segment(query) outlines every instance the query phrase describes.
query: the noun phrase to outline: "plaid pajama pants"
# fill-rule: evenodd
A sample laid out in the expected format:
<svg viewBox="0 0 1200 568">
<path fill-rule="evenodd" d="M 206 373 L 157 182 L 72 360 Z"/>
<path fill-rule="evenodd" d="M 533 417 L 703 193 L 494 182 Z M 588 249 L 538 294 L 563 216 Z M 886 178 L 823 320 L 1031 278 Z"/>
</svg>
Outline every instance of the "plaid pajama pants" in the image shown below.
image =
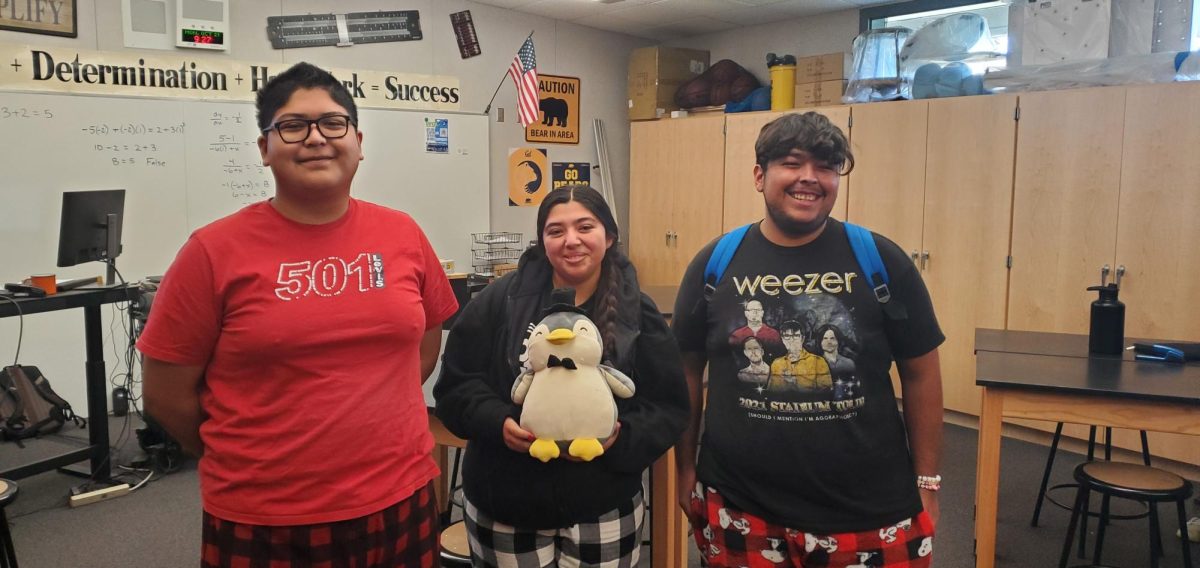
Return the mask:
<svg viewBox="0 0 1200 568">
<path fill-rule="evenodd" d="M 223 520 L 204 512 L 203 519 L 201 568 L 435 568 L 438 562 L 438 514 L 432 482 L 408 498 L 378 512 L 345 521 L 295 526 L 268 526 L 244 524 Z"/>
<path fill-rule="evenodd" d="M 465 502 L 466 524 L 473 565 L 478 568 L 546 568 L 551 567 L 632 568 L 638 565 L 644 518 L 644 505 L 643 496 L 640 491 L 632 500 L 592 521 L 552 530 L 524 530 L 496 522 L 475 508 L 469 501 Z"/>
<path fill-rule="evenodd" d="M 869 531 L 825 534 L 809 533 L 772 524 L 756 516 L 738 510 L 727 504 L 716 490 L 698 483 L 691 497 L 691 514 L 694 536 L 702 556 L 710 568 L 741 567 L 758 568 L 928 568 L 932 561 L 934 529 L 927 512 L 896 524 Z"/>
</svg>

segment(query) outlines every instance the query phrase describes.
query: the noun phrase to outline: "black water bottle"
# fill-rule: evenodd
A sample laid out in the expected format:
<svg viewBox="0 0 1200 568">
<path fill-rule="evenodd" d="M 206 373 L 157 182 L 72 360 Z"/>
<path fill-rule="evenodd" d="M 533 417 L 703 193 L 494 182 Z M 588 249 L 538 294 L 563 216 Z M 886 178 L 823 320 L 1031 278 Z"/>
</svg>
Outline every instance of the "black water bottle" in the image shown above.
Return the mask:
<svg viewBox="0 0 1200 568">
<path fill-rule="evenodd" d="M 1091 353 L 1118 355 L 1122 353 L 1124 346 L 1124 335 L 1125 305 L 1118 300 L 1119 287 L 1114 282 L 1106 285 L 1089 287 L 1088 291 L 1099 291 L 1099 299 L 1092 302 L 1090 326 L 1089 349 Z"/>
</svg>

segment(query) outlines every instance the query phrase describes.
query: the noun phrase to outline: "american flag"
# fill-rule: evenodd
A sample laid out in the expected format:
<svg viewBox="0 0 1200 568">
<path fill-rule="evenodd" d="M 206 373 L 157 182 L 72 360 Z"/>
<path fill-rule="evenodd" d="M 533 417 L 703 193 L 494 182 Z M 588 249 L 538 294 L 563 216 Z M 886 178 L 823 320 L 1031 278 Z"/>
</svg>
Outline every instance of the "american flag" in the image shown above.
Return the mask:
<svg viewBox="0 0 1200 568">
<path fill-rule="evenodd" d="M 538 120 L 539 110 L 539 92 L 535 53 L 532 38 L 528 37 L 525 41 L 511 64 L 509 72 L 513 79 L 517 90 L 518 110 L 518 116 L 521 126 L 525 127 Z"/>
</svg>

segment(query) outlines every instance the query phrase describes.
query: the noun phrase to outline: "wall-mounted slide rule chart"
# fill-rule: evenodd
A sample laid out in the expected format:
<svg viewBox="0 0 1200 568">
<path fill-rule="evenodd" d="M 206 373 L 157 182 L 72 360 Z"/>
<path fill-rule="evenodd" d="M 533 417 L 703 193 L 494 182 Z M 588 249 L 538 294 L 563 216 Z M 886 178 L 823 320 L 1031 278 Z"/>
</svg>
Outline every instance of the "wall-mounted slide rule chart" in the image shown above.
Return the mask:
<svg viewBox="0 0 1200 568">
<path fill-rule="evenodd" d="M 343 14 L 320 14 L 277 16 L 268 17 L 268 34 L 274 48 L 279 49 L 336 45 L 345 46 L 362 43 L 405 41 L 420 40 L 422 36 L 418 10 L 363 12 Z"/>
<path fill-rule="evenodd" d="M 469 10 L 449 14 L 450 18 L 460 52 L 461 57 L 465 59 L 482 54 L 481 50 L 471 14 Z"/>
</svg>

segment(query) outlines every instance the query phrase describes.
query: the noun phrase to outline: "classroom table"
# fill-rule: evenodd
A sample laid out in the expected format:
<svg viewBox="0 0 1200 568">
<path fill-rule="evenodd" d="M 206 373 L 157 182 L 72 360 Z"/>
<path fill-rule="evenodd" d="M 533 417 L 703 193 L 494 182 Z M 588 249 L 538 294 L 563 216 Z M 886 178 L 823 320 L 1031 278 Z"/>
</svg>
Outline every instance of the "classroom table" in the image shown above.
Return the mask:
<svg viewBox="0 0 1200 568">
<path fill-rule="evenodd" d="M 108 410 L 107 375 L 103 355 L 104 347 L 100 306 L 106 304 L 130 301 L 138 295 L 137 285 L 120 285 L 112 287 L 79 289 L 39 298 L 16 298 L 16 304 L 0 299 L 0 318 L 30 315 L 82 307 L 84 320 L 86 359 L 84 373 L 86 384 L 88 431 L 88 446 L 0 472 L 0 478 L 19 479 L 85 460 L 90 459 L 90 479 L 97 481 L 109 481 L 111 472 L 109 433 L 107 418 Z M 51 381 L 73 380 L 73 377 L 50 377 Z"/>
<path fill-rule="evenodd" d="M 977 460 L 976 500 L 976 568 L 993 568 L 995 563 L 1001 430 L 1003 418 L 1017 418 L 1192 435 L 1200 435 L 1200 363 L 1184 365 L 1134 361 L 1129 353 L 1117 356 L 1089 355 L 1085 335 L 977 329 L 975 338 L 977 364 L 976 383 L 983 388 Z"/>
</svg>

